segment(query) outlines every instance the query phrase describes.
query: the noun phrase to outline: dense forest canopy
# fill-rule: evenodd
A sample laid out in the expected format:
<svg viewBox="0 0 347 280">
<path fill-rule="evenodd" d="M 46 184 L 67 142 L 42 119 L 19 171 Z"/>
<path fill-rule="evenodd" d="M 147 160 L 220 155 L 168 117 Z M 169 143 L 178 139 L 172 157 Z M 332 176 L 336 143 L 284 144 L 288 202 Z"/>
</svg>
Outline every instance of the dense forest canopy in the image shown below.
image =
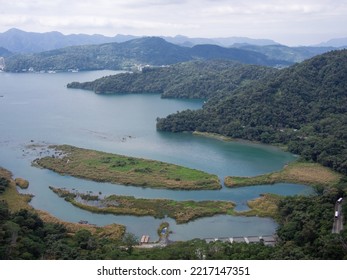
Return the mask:
<svg viewBox="0 0 347 280">
<path fill-rule="evenodd" d="M 183 131 L 196 131 L 217 133 L 231 137 L 259 141 L 265 143 L 279 143 L 288 145 L 289 151 L 299 154 L 305 159 L 315 161 L 347 175 L 347 50 L 340 51 L 333 51 L 313 58 L 301 63 L 266 76 L 262 79 L 237 88 L 227 94 L 221 94 L 210 99 L 201 110 L 194 111 L 188 110 L 158 120 L 157 125 L 158 130 L 178 132 Z"/>
<path fill-rule="evenodd" d="M 68 84 L 68 88 L 80 88 L 94 91 L 97 93 L 161 93 L 162 97 L 183 98 L 198 98 L 207 99 L 221 92 L 227 93 L 237 88 L 254 80 L 260 79 L 269 74 L 274 73 L 279 70 L 268 67 L 243 64 L 237 62 L 224 60 L 211 60 L 203 61 L 199 60 L 176 64 L 168 67 L 146 67 L 140 72 L 119 74 L 101 78 L 91 82 L 79 83 L 75 82 Z"/>
</svg>

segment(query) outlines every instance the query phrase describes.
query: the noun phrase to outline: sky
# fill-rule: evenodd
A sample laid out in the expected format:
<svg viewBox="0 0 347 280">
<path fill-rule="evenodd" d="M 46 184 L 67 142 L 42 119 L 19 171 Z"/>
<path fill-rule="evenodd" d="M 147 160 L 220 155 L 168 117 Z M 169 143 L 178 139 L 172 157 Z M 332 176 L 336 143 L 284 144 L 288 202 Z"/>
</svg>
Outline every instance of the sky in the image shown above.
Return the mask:
<svg viewBox="0 0 347 280">
<path fill-rule="evenodd" d="M 318 44 L 333 38 L 347 37 L 347 0 L 203 0 L 44 0 L 0 0 L 0 32 L 4 32 L 11 28 L 18 28 L 25 31 L 38 32 L 58 31 L 67 34 L 81 33 L 90 34 L 102 34 L 108 36 L 119 34 L 154 36 L 167 36 L 184 35 L 190 37 L 212 38 L 237 36 L 259 39 L 271 39 L 289 46 Z"/>
</svg>

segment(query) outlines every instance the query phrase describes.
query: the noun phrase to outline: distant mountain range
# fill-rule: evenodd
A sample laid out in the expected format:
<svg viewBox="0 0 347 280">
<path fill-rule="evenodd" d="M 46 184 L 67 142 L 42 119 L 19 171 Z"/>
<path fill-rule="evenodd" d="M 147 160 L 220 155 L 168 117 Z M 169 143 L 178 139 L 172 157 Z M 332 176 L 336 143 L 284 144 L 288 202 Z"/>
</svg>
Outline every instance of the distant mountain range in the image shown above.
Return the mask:
<svg viewBox="0 0 347 280">
<path fill-rule="evenodd" d="M 327 47 L 327 46 L 339 48 L 343 47 L 347 47 L 347 37 L 343 38 L 338 38 L 332 39 L 326 42 L 323 42 L 315 46 L 322 47 Z"/>
<path fill-rule="evenodd" d="M 14 28 L 13 28 L 3 33 L 0 33 L 0 47 L 5 48 L 14 53 L 36 53 L 51 50 L 72 46 L 83 45 L 100 44 L 114 42 L 124 42 L 136 38 L 135 36 L 119 35 L 112 37 L 108 37 L 101 35 L 93 35 L 79 34 L 65 35 L 57 31 L 43 33 L 27 32 Z"/>
<path fill-rule="evenodd" d="M 12 72 L 35 71 L 66 71 L 69 69 L 90 70 L 109 69 L 115 70 L 126 69 L 130 69 L 135 66 L 146 65 L 160 66 L 163 65 L 169 65 L 181 62 L 193 60 L 220 59 L 237 61 L 242 63 L 271 66 L 284 65 L 288 65 L 292 62 L 276 59 L 270 59 L 264 54 L 250 50 L 244 50 L 236 48 L 226 48 L 215 45 L 198 45 L 191 48 L 177 45 L 170 43 L 159 37 L 144 37 L 120 43 L 111 43 L 96 45 L 73 46 L 34 54 L 17 54 L 5 58 L 6 71 Z"/>
<path fill-rule="evenodd" d="M 262 46 L 250 45 L 240 44 L 236 44 L 232 46 L 245 50 L 249 50 L 261 53 L 265 55 L 271 59 L 281 59 L 287 61 L 293 62 L 294 63 L 301 62 L 304 60 L 323 53 L 337 49 L 334 47 L 323 46 L 317 47 L 310 46 L 302 47 L 290 47 L 282 45 L 272 45 Z"/>
<path fill-rule="evenodd" d="M 39 33 L 27 32 L 16 29 L 12 29 L 0 34 L 0 57 L 4 57 L 3 63 L 5 71 L 18 72 L 30 70 L 35 71 L 44 71 L 55 70 L 66 71 L 70 69 L 90 70 L 103 69 L 128 69 L 136 65 L 152 65 L 156 66 L 173 64 L 186 61 L 200 59 L 213 59 L 234 60 L 242 63 L 280 67 L 287 66 L 335 49 L 335 47 L 289 47 L 281 45 L 271 40 L 263 39 L 253 39 L 242 37 L 218 38 L 211 39 L 201 38 L 191 38 L 183 36 L 169 37 L 137 37 L 129 35 L 118 35 L 114 37 L 108 37 L 101 35 L 87 35 L 83 34 L 65 35 L 58 32 Z M 342 38 L 338 42 L 344 43 Z"/>
<path fill-rule="evenodd" d="M 97 44 L 101 44 L 115 42 L 120 43 L 141 37 L 130 35 L 121 35 L 119 34 L 113 37 L 109 37 L 97 34 L 93 35 L 81 34 L 77 34 L 65 35 L 57 31 L 42 33 L 28 32 L 13 28 L 3 33 L 0 33 L 0 47 L 5 48 L 14 53 L 34 53 L 57 49 L 71 46 Z M 174 37 L 162 36 L 162 38 L 171 43 L 183 46 L 191 47 L 200 44 L 210 44 L 228 47 L 236 43 L 258 45 L 260 46 L 278 44 L 275 41 L 266 39 L 253 39 L 245 37 L 212 38 L 191 38 L 179 35 Z"/>
<path fill-rule="evenodd" d="M 244 37 L 237 37 L 215 38 L 190 38 L 182 35 L 178 35 L 174 37 L 161 37 L 171 43 L 189 47 L 192 47 L 196 45 L 207 44 L 214 45 L 218 45 L 224 47 L 230 47 L 236 44 L 244 44 L 260 46 L 275 45 L 280 44 L 272 40 L 266 39 L 255 39 Z"/>
<path fill-rule="evenodd" d="M 65 35 L 57 31 L 42 33 L 28 32 L 13 28 L 3 33 L 0 33 L 0 46 L 14 53 L 34 53 L 57 49 L 72 46 L 98 44 L 110 43 L 115 42 L 120 43 L 134 39 L 139 38 L 139 36 L 127 35 L 118 35 L 111 37 L 97 34 L 93 35 L 81 34 L 77 34 Z M 281 45 L 273 40 L 265 39 L 255 39 L 244 37 L 209 38 L 192 38 L 180 35 L 174 37 L 166 36 L 160 36 L 168 42 L 182 46 L 191 47 L 203 44 L 217 45 L 225 47 L 235 46 L 238 47 L 245 45 L 263 46 L 276 45 Z M 339 39 L 333 39 L 327 42 L 316 45 L 320 47 L 335 47 L 337 48 L 347 46 L 347 38 L 341 38 Z"/>
</svg>

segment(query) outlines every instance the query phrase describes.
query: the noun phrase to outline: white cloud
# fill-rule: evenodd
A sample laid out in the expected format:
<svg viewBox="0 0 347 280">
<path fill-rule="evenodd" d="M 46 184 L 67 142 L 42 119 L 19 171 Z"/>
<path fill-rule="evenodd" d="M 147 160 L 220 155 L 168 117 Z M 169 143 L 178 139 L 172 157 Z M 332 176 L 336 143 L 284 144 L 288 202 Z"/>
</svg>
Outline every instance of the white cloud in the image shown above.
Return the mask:
<svg viewBox="0 0 347 280">
<path fill-rule="evenodd" d="M 347 0 L 332 1 L 328 0 L 293 0 L 289 1 L 279 0 L 163 0 L 75 0 L 71 1 L 63 0 L 50 1 L 46 0 L 0 0 L 0 33 L 13 26 L 21 29 L 40 32 L 56 30 L 65 33 L 101 33 L 107 35 L 114 35 L 118 33 L 140 35 L 175 35 L 179 34 L 198 37 L 210 37 L 245 36 L 259 38 L 271 38 L 277 40 L 281 39 L 285 43 L 295 44 L 295 34 L 307 40 L 327 40 L 329 35 L 341 37 L 347 36 Z"/>
</svg>

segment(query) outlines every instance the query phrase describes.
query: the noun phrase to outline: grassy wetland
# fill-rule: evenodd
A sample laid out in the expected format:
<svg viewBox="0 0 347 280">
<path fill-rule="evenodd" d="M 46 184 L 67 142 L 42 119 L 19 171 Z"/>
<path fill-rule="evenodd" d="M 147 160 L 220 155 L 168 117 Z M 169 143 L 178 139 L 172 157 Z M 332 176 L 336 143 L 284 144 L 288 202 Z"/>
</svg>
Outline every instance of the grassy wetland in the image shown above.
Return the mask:
<svg viewBox="0 0 347 280">
<path fill-rule="evenodd" d="M 79 148 L 67 145 L 49 146 L 55 151 L 55 155 L 40 158 L 35 160 L 34 164 L 42 168 L 49 169 L 63 175 L 68 175 L 100 182 L 106 182 L 118 184 L 157 188 L 191 190 L 221 189 L 221 185 L 217 176 L 198 170 L 163 162 L 132 157 Z"/>
<path fill-rule="evenodd" d="M 11 172 L 1 167 L 0 168 L 0 187 L 4 187 L 2 182 L 6 182 L 6 186 L 0 194 L 0 199 L 6 202 L 11 213 L 14 213 L 24 209 L 36 214 L 46 223 L 63 225 L 67 230 L 68 233 L 72 235 L 81 230 L 86 230 L 97 236 L 101 238 L 105 237 L 109 238 L 113 240 L 120 240 L 125 232 L 125 226 L 117 224 L 112 224 L 101 227 L 88 224 L 84 224 L 74 223 L 63 221 L 55 217 L 47 212 L 33 208 L 29 204 L 33 196 L 29 194 L 21 194 L 17 191 L 16 184 L 15 180 L 13 180 Z"/>
<path fill-rule="evenodd" d="M 75 206 L 88 211 L 98 213 L 109 213 L 119 215 L 150 216 L 157 218 L 164 218 L 167 216 L 176 220 L 178 224 L 186 223 L 198 218 L 212 216 L 219 214 L 233 214 L 235 205 L 233 202 L 221 201 L 177 201 L 165 199 L 149 199 L 137 198 L 129 196 L 110 195 L 100 199 L 98 195 L 84 194 L 70 191 L 63 188 L 50 187 L 51 190 L 58 195 Z"/>
<path fill-rule="evenodd" d="M 247 216 L 272 217 L 271 218 L 277 219 L 279 215 L 278 210 L 278 204 L 283 197 L 278 195 L 272 194 L 264 194 L 259 197 L 249 201 L 247 201 L 247 205 L 249 206 L 250 210 L 238 212 L 235 212 L 236 215 Z"/>
<path fill-rule="evenodd" d="M 342 177 L 342 175 L 332 170 L 317 163 L 301 162 L 292 162 L 279 171 L 252 177 L 247 177 L 227 176 L 224 181 L 225 186 L 233 188 L 234 187 L 238 187 L 247 186 L 268 184 L 283 183 L 291 183 L 308 185 L 313 187 L 320 188 L 331 187 L 337 185 Z"/>
<path fill-rule="evenodd" d="M 16 183 L 15 180 L 13 180 L 11 172 L 1 167 L 0 168 L 0 185 L 1 189 L 0 194 L 0 199 L 6 201 L 11 212 L 15 212 L 20 210 L 23 209 L 28 209 L 26 210 L 32 209 L 30 205 L 28 204 L 31 200 L 32 199 L 32 195 L 28 194 L 21 194 L 17 191 L 16 187 Z M 6 187 L 3 185 L 7 185 Z"/>
</svg>

